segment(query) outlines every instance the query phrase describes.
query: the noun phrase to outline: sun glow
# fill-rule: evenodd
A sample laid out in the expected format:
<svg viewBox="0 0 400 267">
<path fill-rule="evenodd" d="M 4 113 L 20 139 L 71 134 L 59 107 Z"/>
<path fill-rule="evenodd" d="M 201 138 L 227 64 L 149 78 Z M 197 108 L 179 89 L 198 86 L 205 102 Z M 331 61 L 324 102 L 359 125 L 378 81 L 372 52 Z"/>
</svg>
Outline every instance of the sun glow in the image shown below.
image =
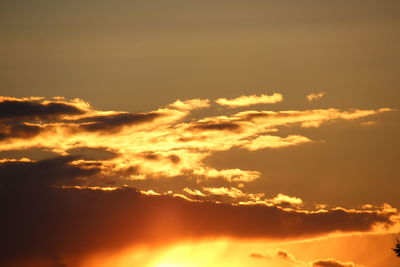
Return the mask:
<svg viewBox="0 0 400 267">
<path fill-rule="evenodd" d="M 180 244 L 175 246 L 171 247 L 160 254 L 157 258 L 154 263 L 149 266 L 153 267 L 183 267 L 220 266 L 217 264 L 226 251 L 228 244 L 226 241 L 213 242 L 187 243 Z"/>
<path fill-rule="evenodd" d="M 245 253 L 231 253 L 233 248 L 239 244 L 230 240 L 221 239 L 217 240 L 189 241 L 165 247 L 133 247 L 123 250 L 116 254 L 111 255 L 101 254 L 94 255 L 81 265 L 83 267 L 107 267 L 111 266 L 118 267 L 129 267 L 133 266 L 152 267 L 219 267 L 222 263 L 226 266 L 236 267 L 237 266 L 250 266 L 248 261 L 254 261 L 248 256 L 253 250 L 246 251 Z"/>
<path fill-rule="evenodd" d="M 172 267 L 181 266 L 181 264 L 169 263 L 160 263 L 155 266 L 156 267 Z"/>
<path fill-rule="evenodd" d="M 356 234 L 345 236 L 335 236 L 297 241 L 292 241 L 240 240 L 226 238 L 222 239 L 198 240 L 187 241 L 177 244 L 164 246 L 140 247 L 130 247 L 115 253 L 102 253 L 93 255 L 80 264 L 67 264 L 68 266 L 89 267 L 132 267 L 136 266 L 147 267 L 217 267 L 221 266 L 238 267 L 244 266 L 253 267 L 286 267 L 290 266 L 309 267 L 315 262 L 334 258 L 341 262 L 354 262 L 356 267 L 364 267 L 367 262 L 377 262 L 377 266 L 388 266 L 386 265 L 378 265 L 393 256 L 391 250 L 380 250 L 376 248 L 391 247 L 396 235 L 365 235 Z M 346 244 L 361 249 L 351 251 L 344 248 Z M 367 249 L 369 255 L 364 255 Z"/>
<path fill-rule="evenodd" d="M 160 263 L 154 266 L 155 267 L 189 267 L 196 266 L 198 265 L 193 265 L 189 264 L 191 265 L 176 263 Z"/>
</svg>

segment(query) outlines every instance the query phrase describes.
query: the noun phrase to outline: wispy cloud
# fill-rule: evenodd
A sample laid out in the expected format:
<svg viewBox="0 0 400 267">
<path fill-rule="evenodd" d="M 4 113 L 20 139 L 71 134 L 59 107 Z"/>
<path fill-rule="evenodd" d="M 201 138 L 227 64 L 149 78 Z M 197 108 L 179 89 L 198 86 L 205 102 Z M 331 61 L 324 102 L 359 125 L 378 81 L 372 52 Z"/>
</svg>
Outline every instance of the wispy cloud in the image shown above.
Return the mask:
<svg viewBox="0 0 400 267">
<path fill-rule="evenodd" d="M 284 138 L 278 136 L 264 135 L 265 136 L 260 136 L 255 139 L 247 144 L 244 144 L 242 147 L 247 149 L 251 151 L 267 148 L 278 148 L 282 147 L 298 145 L 304 143 L 311 142 L 311 140 L 306 137 L 298 135 L 291 135 Z"/>
<path fill-rule="evenodd" d="M 260 253 L 254 253 L 250 254 L 250 257 L 257 259 L 265 260 L 270 261 L 279 261 L 284 262 L 294 267 L 296 266 L 301 267 L 364 267 L 363 265 L 359 265 L 349 261 L 348 262 L 344 262 L 334 259 L 322 259 L 318 260 L 310 261 L 309 262 L 297 259 L 294 255 L 286 251 L 282 250 L 277 250 L 262 254 Z"/>
<path fill-rule="evenodd" d="M 275 93 L 271 95 L 260 94 L 262 95 L 257 95 L 241 96 L 237 98 L 232 99 L 222 98 L 215 100 L 216 103 L 223 106 L 227 106 L 231 108 L 241 107 L 259 104 L 272 104 L 280 102 L 284 99 L 282 95 L 278 93 Z"/>
<path fill-rule="evenodd" d="M 321 99 L 325 94 L 324 92 L 320 92 L 318 93 L 312 93 L 307 95 L 306 97 L 308 101 L 312 101 Z"/>
<path fill-rule="evenodd" d="M 357 266 L 352 262 L 343 262 L 333 259 L 327 259 L 323 260 L 319 260 L 315 261 L 312 263 L 312 267 L 355 267 Z M 358 266 L 360 266 L 361 265 L 356 265 Z"/>
<path fill-rule="evenodd" d="M 225 115 L 188 119 L 192 110 L 209 108 L 210 101 L 206 99 L 180 100 L 153 111 L 138 113 L 96 110 L 83 100 L 67 100 L 60 98 L 47 100 L 43 98 L 2 98 L 0 105 L 10 106 L 0 125 L 0 150 L 18 150 L 30 148 L 41 148 L 63 155 L 69 155 L 78 149 L 97 149 L 113 153 L 114 157 L 105 159 L 97 159 L 102 175 L 119 179 L 145 179 L 149 177 L 171 177 L 188 174 L 206 178 L 220 178 L 235 183 L 250 182 L 260 177 L 261 173 L 256 170 L 245 170 L 234 168 L 218 170 L 206 164 L 205 160 L 216 152 L 239 148 L 251 151 L 263 149 L 277 149 L 289 146 L 296 146 L 312 142 L 308 137 L 294 134 L 282 137 L 278 135 L 281 126 L 319 127 L 323 123 L 344 120 L 352 120 L 390 111 L 386 108 L 371 110 L 350 110 L 328 109 L 272 111 L 244 111 L 230 115 Z M 20 105 L 25 107 L 21 112 Z"/>
</svg>

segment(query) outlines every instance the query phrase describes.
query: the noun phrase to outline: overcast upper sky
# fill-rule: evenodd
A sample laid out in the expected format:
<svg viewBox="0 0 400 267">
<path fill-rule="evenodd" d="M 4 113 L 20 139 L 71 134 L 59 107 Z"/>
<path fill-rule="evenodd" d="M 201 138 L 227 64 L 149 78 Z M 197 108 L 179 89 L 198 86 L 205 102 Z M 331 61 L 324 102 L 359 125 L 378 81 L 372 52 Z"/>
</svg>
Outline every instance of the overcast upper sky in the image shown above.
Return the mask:
<svg viewBox="0 0 400 267">
<path fill-rule="evenodd" d="M 0 195 L 6 219 L 0 223 L 1 243 L 0 262 L 12 266 L 150 266 L 230 266 L 395 267 L 400 263 L 391 250 L 399 230 L 400 116 L 400 51 L 400 2 L 392 0 L 332 1 L 260 1 L 256 0 L 204 1 L 0 1 L 0 182 Z"/>
</svg>

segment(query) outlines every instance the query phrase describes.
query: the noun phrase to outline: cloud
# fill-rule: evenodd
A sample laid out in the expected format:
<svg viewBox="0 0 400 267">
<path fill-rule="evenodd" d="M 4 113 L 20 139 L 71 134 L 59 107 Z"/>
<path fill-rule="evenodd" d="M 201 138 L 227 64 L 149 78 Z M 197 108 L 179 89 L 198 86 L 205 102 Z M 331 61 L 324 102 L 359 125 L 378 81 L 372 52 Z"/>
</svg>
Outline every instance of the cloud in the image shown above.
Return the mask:
<svg viewBox="0 0 400 267">
<path fill-rule="evenodd" d="M 243 197 L 245 194 L 240 189 L 232 187 L 228 188 L 222 187 L 218 188 L 204 187 L 203 190 L 214 195 L 225 195 L 235 199 L 241 197 Z"/>
<path fill-rule="evenodd" d="M 202 189 L 205 193 L 201 193 L 204 201 L 213 201 L 225 203 L 239 203 L 252 201 L 253 202 L 257 202 L 257 201 L 261 202 L 265 195 L 264 193 L 252 194 L 254 193 L 246 193 L 239 189 L 234 187 L 203 187 Z M 188 191 L 189 195 L 196 196 L 193 192 L 189 192 Z M 200 191 L 198 190 L 194 193 L 199 193 Z"/>
<path fill-rule="evenodd" d="M 294 206 L 294 207 L 303 205 L 303 202 L 301 198 L 288 196 L 284 194 L 280 193 L 274 198 L 267 201 L 277 206 L 281 205 L 286 206 Z"/>
<path fill-rule="evenodd" d="M 207 99 L 190 99 L 192 100 L 188 100 L 184 101 L 178 100 L 168 106 L 171 108 L 177 109 L 179 110 L 188 111 L 198 109 L 205 108 L 209 107 L 210 104 L 208 103 L 211 102 Z"/>
<path fill-rule="evenodd" d="M 246 111 L 237 113 L 233 116 L 238 121 L 248 121 L 258 125 L 260 127 L 269 127 L 288 126 L 294 124 L 298 124 L 304 127 L 318 127 L 325 122 L 334 122 L 340 120 L 353 120 L 385 112 L 391 111 L 391 109 L 385 108 L 374 110 L 359 110 L 355 109 L 347 111 L 342 111 L 338 109 L 330 108 L 328 109 L 319 109 L 299 111 L 293 110 L 275 112 L 273 111 Z"/>
<path fill-rule="evenodd" d="M 227 181 L 236 182 L 250 182 L 260 177 L 261 173 L 257 171 L 248 171 L 235 168 L 236 169 L 227 169 L 217 170 L 213 168 L 203 167 L 198 167 L 194 169 L 193 173 L 196 175 L 201 175 L 210 178 L 217 178 L 219 177 Z"/>
<path fill-rule="evenodd" d="M 38 148 L 62 155 L 77 155 L 76 149 L 81 148 L 107 150 L 116 157 L 90 159 L 86 157 L 87 161 L 95 160 L 103 177 L 109 177 L 118 181 L 145 179 L 156 177 L 174 177 L 182 175 L 194 175 L 197 180 L 220 179 L 233 183 L 251 182 L 260 177 L 261 173 L 256 170 L 244 170 L 233 167 L 219 170 L 205 163 L 215 152 L 229 150 L 233 148 L 245 149 L 250 151 L 300 145 L 313 141 L 307 137 L 295 133 L 281 138 L 279 132 L 281 127 L 299 126 L 304 127 L 318 127 L 325 122 L 333 123 L 342 120 L 352 120 L 390 111 L 390 109 L 362 110 L 317 109 L 313 110 L 255 111 L 243 111 L 235 114 L 204 117 L 189 117 L 192 110 L 210 107 L 208 99 L 178 100 L 171 104 L 149 112 L 133 113 L 117 111 L 103 111 L 94 109 L 87 103 L 82 100 L 66 100 L 60 97 L 49 100 L 42 98 L 3 98 L 3 103 L 8 101 L 14 105 L 26 104 L 40 110 L 29 114 L 15 110 L 15 115 L 10 111 L 7 116 L 8 119 L 0 122 L 0 151 Z M 57 107 L 56 111 L 44 107 L 53 106 Z"/>
<path fill-rule="evenodd" d="M 251 256 L 250 257 L 254 258 L 261 259 L 265 258 L 265 256 L 261 254 L 257 253 L 253 253 L 249 255 Z"/>
<path fill-rule="evenodd" d="M 0 163 L 0 178 L 1 190 L 5 193 L 16 192 L 22 189 L 27 190 L 38 188 L 47 187 L 51 185 L 56 185 L 62 182 L 68 182 L 80 177 L 87 177 L 95 174 L 99 171 L 96 165 L 92 166 L 85 164 L 80 166 L 78 165 L 70 164 L 78 158 L 70 156 L 42 160 L 37 162 L 28 160 L 5 160 Z"/>
<path fill-rule="evenodd" d="M 210 122 L 208 123 L 198 123 L 197 125 L 193 125 L 191 129 L 206 130 L 227 131 L 237 131 L 240 129 L 240 125 L 235 123 L 214 123 Z"/>
<path fill-rule="evenodd" d="M 88 107 L 83 101 L 77 99 L 76 101 L 68 102 L 57 100 L 53 100 L 49 101 L 42 98 L 35 97 L 27 98 L 0 97 L 0 121 L 21 120 L 35 120 L 46 119 L 63 118 L 75 115 L 83 115 Z"/>
<path fill-rule="evenodd" d="M 347 262 L 345 263 L 335 259 L 324 259 L 308 262 L 296 259 L 296 257 L 288 252 L 283 250 L 277 250 L 266 254 L 254 253 L 250 254 L 250 257 L 257 259 L 274 260 L 280 260 L 291 264 L 291 266 L 318 267 L 358 267 L 356 266 L 362 267 L 361 265 L 357 265 L 352 262 Z"/>
<path fill-rule="evenodd" d="M 325 94 L 324 92 L 320 92 L 318 93 L 312 93 L 306 96 L 307 100 L 309 101 L 318 100 L 322 98 Z"/>
<path fill-rule="evenodd" d="M 351 262 L 346 262 L 346 263 L 333 259 L 328 259 L 324 260 L 319 260 L 315 261 L 312 263 L 312 267 L 355 267 L 357 266 L 353 263 Z"/>
<path fill-rule="evenodd" d="M 67 153 L 78 158 L 90 161 L 91 160 L 95 161 L 97 160 L 101 161 L 102 160 L 108 160 L 114 158 L 118 156 L 118 154 L 108 150 L 106 148 L 100 147 L 95 148 L 87 147 L 76 147 L 68 150 Z"/>
<path fill-rule="evenodd" d="M 263 135 L 265 136 L 260 136 L 246 144 L 245 143 L 242 147 L 248 150 L 252 151 L 267 148 L 278 148 L 282 147 L 298 145 L 304 143 L 311 142 L 311 140 L 306 137 L 298 135 L 291 135 L 284 138 L 277 136 L 267 135 Z"/>
<path fill-rule="evenodd" d="M 15 138 L 29 139 L 38 135 L 43 131 L 43 127 L 39 126 L 41 125 L 37 125 L 26 123 L 22 123 L 18 124 L 14 124 L 8 125 L 6 124 L 0 125 L 0 141 L 3 140 Z"/>
<path fill-rule="evenodd" d="M 4 219 L 0 221 L 0 232 L 2 239 L 0 246 L 0 264 L 5 265 L 16 260 L 48 258 L 61 258 L 69 256 L 79 257 L 97 251 L 119 249 L 128 245 L 168 243 L 190 238 L 219 237 L 282 239 L 300 239 L 340 232 L 370 232 L 376 224 L 391 225 L 393 213 L 381 210 L 369 211 L 357 211 L 341 209 L 313 212 L 302 210 L 283 209 L 275 206 L 257 205 L 237 205 L 204 201 L 192 201 L 171 195 L 143 194 L 132 188 L 106 188 L 78 186 L 73 185 L 83 181 L 93 179 L 98 172 L 98 166 L 85 164 L 73 157 L 62 157 L 43 161 L 13 160 L 0 162 L 0 205 Z M 241 192 L 233 190 L 227 190 L 227 194 Z M 217 194 L 215 189 L 207 189 Z"/>
<path fill-rule="evenodd" d="M 267 198 L 265 193 L 250 193 L 244 192 L 240 189 L 235 187 L 203 187 L 200 189 L 195 189 L 185 188 L 182 190 L 184 194 L 186 199 L 190 200 L 213 201 L 213 202 L 230 203 L 244 205 L 261 205 L 295 209 L 299 209 L 303 208 L 303 202 L 301 198 L 286 195 L 281 193 L 272 198 Z"/>
<path fill-rule="evenodd" d="M 277 257 L 280 259 L 293 263 L 297 264 L 298 263 L 299 263 L 292 254 L 289 253 L 285 251 L 278 251 L 277 253 Z"/>
<path fill-rule="evenodd" d="M 81 257 L 96 251 L 118 249 L 130 245 L 170 243 L 188 239 L 196 239 L 206 237 L 227 237 L 253 239 L 292 240 L 342 233 L 365 232 L 375 232 L 380 227 L 388 227 L 382 232 L 397 226 L 394 218 L 399 215 L 397 210 L 389 206 L 352 210 L 341 208 L 309 210 L 300 198 L 283 194 L 268 197 L 263 193 L 244 192 L 244 183 L 251 183 L 262 175 L 259 171 L 234 168 L 216 169 L 209 165 L 207 159 L 216 152 L 236 148 L 250 151 L 300 145 L 313 141 L 303 135 L 292 134 L 282 137 L 278 135 L 282 127 L 318 127 L 323 123 L 333 123 L 342 120 L 352 120 L 390 111 L 390 109 L 362 110 L 317 109 L 311 110 L 256 111 L 252 110 L 206 117 L 190 116 L 193 110 L 209 107 L 209 100 L 197 99 L 176 102 L 155 110 L 141 113 L 96 110 L 82 100 L 66 100 L 60 97 L 48 100 L 41 98 L 4 98 L 0 99 L 11 107 L 0 120 L 0 151 L 16 150 L 23 154 L 26 149 L 40 149 L 61 155 L 56 158 L 38 161 L 27 159 L 0 159 L 0 207 L 5 219 L 0 221 L 0 265 L 9 266 L 17 261 L 46 259 L 61 266 L 65 257 Z M 178 176 L 192 181 L 195 186 L 188 186 L 179 192 L 159 193 L 152 190 L 142 191 L 122 185 L 129 184 L 130 180 L 164 180 Z M 277 254 L 278 259 L 289 261 L 291 256 L 282 252 Z M 20 111 L 14 110 L 18 105 L 25 108 Z"/>
<path fill-rule="evenodd" d="M 134 114 L 130 113 L 123 113 L 108 115 L 102 115 L 90 117 L 77 121 L 79 124 L 79 128 L 83 129 L 84 131 L 95 132 L 99 131 L 109 133 L 113 133 L 119 131 L 122 127 L 127 126 L 136 125 L 150 122 L 154 120 L 159 117 L 163 116 L 163 114 L 155 112 L 150 112 L 148 113 L 138 113 Z"/>
<path fill-rule="evenodd" d="M 247 106 L 259 104 L 271 104 L 280 102 L 284 99 L 282 95 L 278 93 L 275 93 L 271 95 L 267 95 L 263 94 L 259 96 L 256 95 L 242 96 L 233 99 L 221 98 L 217 99 L 215 102 L 220 105 L 224 106 L 228 106 L 229 108 L 233 108 Z"/>
<path fill-rule="evenodd" d="M 379 122 L 375 121 L 365 121 L 367 122 L 362 122 L 361 125 L 364 126 L 373 126 L 377 124 Z"/>
</svg>

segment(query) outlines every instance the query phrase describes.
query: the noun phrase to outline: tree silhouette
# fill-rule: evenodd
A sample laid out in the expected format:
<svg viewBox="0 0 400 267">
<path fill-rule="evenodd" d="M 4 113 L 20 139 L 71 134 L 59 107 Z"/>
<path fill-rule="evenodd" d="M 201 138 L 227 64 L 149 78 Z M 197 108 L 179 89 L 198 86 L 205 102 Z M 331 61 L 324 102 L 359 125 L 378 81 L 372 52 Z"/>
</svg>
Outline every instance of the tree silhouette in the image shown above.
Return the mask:
<svg viewBox="0 0 400 267">
<path fill-rule="evenodd" d="M 398 239 L 395 240 L 397 240 L 397 244 L 396 245 L 393 249 L 393 250 L 399 258 L 400 256 L 400 243 Z"/>
</svg>

